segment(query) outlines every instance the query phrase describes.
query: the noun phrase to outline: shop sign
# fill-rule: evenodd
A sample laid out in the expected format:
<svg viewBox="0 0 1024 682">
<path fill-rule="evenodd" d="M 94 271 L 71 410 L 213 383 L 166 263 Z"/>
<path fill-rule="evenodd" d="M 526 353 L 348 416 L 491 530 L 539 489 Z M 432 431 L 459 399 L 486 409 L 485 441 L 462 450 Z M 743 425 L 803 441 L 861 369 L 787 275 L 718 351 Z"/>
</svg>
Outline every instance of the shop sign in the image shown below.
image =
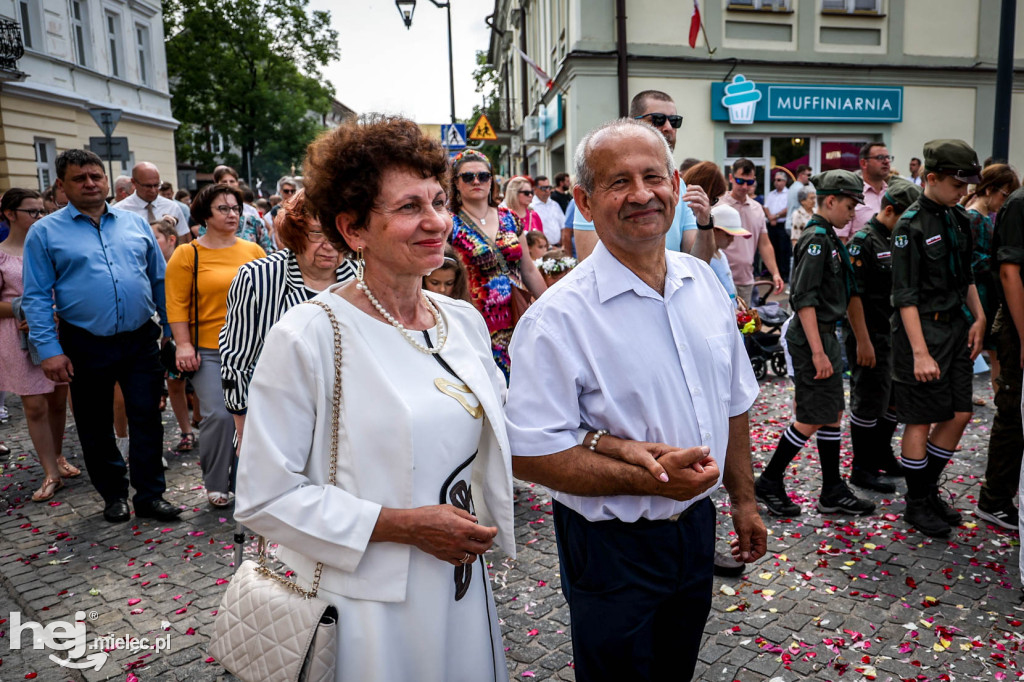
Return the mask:
<svg viewBox="0 0 1024 682">
<path fill-rule="evenodd" d="M 728 83 L 717 82 L 712 84 L 712 121 L 727 121 L 737 126 L 766 121 L 858 122 L 873 122 L 890 123 L 902 121 L 902 86 L 854 86 L 840 85 L 755 83 L 741 75 L 737 75 Z"/>
<path fill-rule="evenodd" d="M 543 142 L 559 131 L 564 127 L 563 114 L 563 105 L 562 96 L 559 92 L 552 101 L 546 105 L 541 104 L 538 111 L 539 121 L 539 139 Z"/>
</svg>

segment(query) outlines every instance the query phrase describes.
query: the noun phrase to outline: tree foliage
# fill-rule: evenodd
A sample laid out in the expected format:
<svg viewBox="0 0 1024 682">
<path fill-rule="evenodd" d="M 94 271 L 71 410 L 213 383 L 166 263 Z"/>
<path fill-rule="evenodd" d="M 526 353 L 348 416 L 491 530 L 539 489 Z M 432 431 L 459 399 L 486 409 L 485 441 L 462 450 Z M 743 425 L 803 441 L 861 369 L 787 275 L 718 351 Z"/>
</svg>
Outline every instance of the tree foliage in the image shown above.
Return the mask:
<svg viewBox="0 0 1024 682">
<path fill-rule="evenodd" d="M 464 122 L 467 126 L 467 133 L 475 124 L 481 114 L 486 114 L 492 126 L 500 129 L 502 118 L 499 95 L 500 81 L 498 73 L 492 64 L 488 63 L 488 53 L 484 51 L 476 51 L 476 67 L 472 74 L 476 87 L 476 92 L 481 95 L 481 103 L 474 105 L 472 117 Z M 489 158 L 493 168 L 497 170 L 500 166 L 501 145 L 494 142 L 487 142 L 477 149 Z"/>
<path fill-rule="evenodd" d="M 232 163 L 246 176 L 275 179 L 300 163 L 306 146 L 322 128 L 320 116 L 328 112 L 335 92 L 321 75 L 321 68 L 340 56 L 337 32 L 330 28 L 330 14 L 323 11 L 308 12 L 308 0 L 162 0 L 173 116 L 183 123 L 175 135 L 178 158 L 209 170 L 218 162 Z M 218 153 L 213 143 L 218 135 L 242 154 Z"/>
</svg>

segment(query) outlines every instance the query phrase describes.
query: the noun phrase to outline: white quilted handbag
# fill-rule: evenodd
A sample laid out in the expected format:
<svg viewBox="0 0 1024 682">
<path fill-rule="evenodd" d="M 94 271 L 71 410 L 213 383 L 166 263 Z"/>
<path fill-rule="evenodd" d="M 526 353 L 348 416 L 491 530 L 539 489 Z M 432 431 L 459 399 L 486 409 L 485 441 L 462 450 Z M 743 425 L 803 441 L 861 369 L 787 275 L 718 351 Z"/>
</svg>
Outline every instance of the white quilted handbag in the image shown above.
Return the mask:
<svg viewBox="0 0 1024 682">
<path fill-rule="evenodd" d="M 258 563 L 248 559 L 240 565 L 224 594 L 214 624 L 209 653 L 230 672 L 244 682 L 333 682 L 337 660 L 337 611 L 335 606 L 316 597 L 323 565 L 317 563 L 309 592 L 278 574 L 266 566 L 266 550 L 264 538 L 260 537 L 258 543 Z M 319 301 L 306 301 L 324 308 L 330 319 L 334 334 L 335 369 L 329 485 L 335 485 L 341 397 L 341 347 L 340 328 L 330 307 Z"/>
</svg>

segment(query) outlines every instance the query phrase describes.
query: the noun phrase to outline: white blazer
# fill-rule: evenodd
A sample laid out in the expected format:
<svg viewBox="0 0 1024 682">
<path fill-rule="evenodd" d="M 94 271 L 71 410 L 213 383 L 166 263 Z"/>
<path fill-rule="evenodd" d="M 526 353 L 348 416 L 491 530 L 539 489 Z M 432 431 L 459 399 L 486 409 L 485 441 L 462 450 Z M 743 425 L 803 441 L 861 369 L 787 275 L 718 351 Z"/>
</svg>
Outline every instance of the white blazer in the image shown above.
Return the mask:
<svg viewBox="0 0 1024 682">
<path fill-rule="evenodd" d="M 253 378 L 238 470 L 235 519 L 280 545 L 278 556 L 308 585 L 317 561 L 325 562 L 320 584 L 329 591 L 353 598 L 398 602 L 405 600 L 409 562 L 412 545 L 369 541 L 382 507 L 412 508 L 412 436 L 409 419 L 415 406 L 406 404 L 399 390 L 386 381 L 382 366 L 394 360 L 379 356 L 353 325 L 351 315 L 364 315 L 330 291 L 333 287 L 314 298 L 330 305 L 340 323 L 342 342 L 342 403 L 336 487 L 328 486 L 334 363 L 333 331 L 326 313 L 317 306 L 297 304 L 270 330 Z M 515 556 L 511 460 L 503 413 L 505 382 L 493 360 L 489 335 L 482 317 L 471 304 L 429 293 L 448 322 L 448 338 L 441 356 L 476 395 L 484 409 L 484 424 L 472 478 L 473 501 L 480 524 L 498 527 L 497 542 L 508 555 Z M 369 433 L 387 435 L 370 443 Z"/>
</svg>

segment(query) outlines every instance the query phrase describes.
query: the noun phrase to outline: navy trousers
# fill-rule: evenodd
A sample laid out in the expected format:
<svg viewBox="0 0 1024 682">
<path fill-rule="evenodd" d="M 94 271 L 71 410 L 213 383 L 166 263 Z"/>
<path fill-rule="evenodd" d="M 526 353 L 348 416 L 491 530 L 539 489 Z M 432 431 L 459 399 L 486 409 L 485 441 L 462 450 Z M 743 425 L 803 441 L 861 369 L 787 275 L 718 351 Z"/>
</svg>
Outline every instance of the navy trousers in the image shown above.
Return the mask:
<svg viewBox="0 0 1024 682">
<path fill-rule="evenodd" d="M 163 371 L 158 358 L 159 326 L 150 320 L 136 330 L 107 337 L 98 336 L 61 320 L 59 327 L 59 339 L 63 350 L 72 363 L 74 374 L 70 386 L 74 416 L 86 466 L 92 483 L 106 502 L 128 497 L 129 478 L 135 493 L 133 501 L 136 505 L 149 503 L 161 497 L 166 489 L 162 465 L 163 433 L 159 404 L 163 383 Z M 129 430 L 129 468 L 117 448 L 113 427 L 113 399 L 115 382 L 119 383 L 124 397 Z"/>
<path fill-rule="evenodd" d="M 684 681 L 692 678 L 712 598 L 715 508 L 707 498 L 698 502 L 676 521 L 641 521 L 627 523 L 616 520 L 591 522 L 559 502 L 553 502 L 556 537 L 561 567 L 562 589 L 570 610 L 575 673 L 578 682 L 613 680 Z"/>
</svg>

